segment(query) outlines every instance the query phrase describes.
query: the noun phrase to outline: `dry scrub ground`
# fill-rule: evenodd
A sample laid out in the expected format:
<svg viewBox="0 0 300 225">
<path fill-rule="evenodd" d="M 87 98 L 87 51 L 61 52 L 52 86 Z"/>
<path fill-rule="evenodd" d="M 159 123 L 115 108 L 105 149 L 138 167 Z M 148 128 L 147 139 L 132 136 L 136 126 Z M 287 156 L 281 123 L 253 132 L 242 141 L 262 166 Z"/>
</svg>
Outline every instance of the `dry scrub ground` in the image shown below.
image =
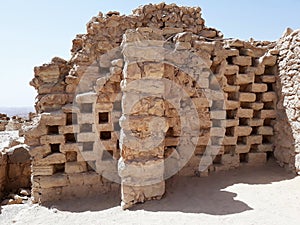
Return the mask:
<svg viewBox="0 0 300 225">
<path fill-rule="evenodd" d="M 116 193 L 89 199 L 75 199 L 71 201 L 56 202 L 46 206 L 41 206 L 34 204 L 3 206 L 0 215 L 0 224 L 40 224 L 44 225 L 51 224 L 134 224 L 138 225 L 145 224 L 170 224 L 174 225 L 191 224 L 225 224 L 236 225 L 260 224 L 267 225 L 272 224 L 276 225 L 281 224 L 293 225 L 300 224 L 300 176 L 296 177 L 276 165 L 273 161 L 269 161 L 267 165 L 254 168 L 244 166 L 239 169 L 226 172 L 220 172 L 204 178 L 175 177 L 167 181 L 167 189 L 165 197 L 159 201 L 152 201 L 137 205 L 132 209 L 124 211 L 119 206 L 120 197 Z"/>
</svg>

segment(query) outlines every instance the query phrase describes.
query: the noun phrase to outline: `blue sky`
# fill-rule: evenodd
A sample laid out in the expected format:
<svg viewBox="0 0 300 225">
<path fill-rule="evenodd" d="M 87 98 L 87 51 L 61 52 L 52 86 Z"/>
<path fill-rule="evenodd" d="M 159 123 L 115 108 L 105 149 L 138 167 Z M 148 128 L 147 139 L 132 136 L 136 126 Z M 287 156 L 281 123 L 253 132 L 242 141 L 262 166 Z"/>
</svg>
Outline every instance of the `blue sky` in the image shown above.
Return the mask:
<svg viewBox="0 0 300 225">
<path fill-rule="evenodd" d="M 0 6 L 0 41 L 1 45 L 0 64 L 1 69 L 0 72 L 1 77 L 0 86 L 0 106 L 24 106 L 33 105 L 36 94 L 35 90 L 28 84 L 33 76 L 33 67 L 50 61 L 55 55 L 66 59 L 70 59 L 70 51 L 72 40 L 77 33 L 85 33 L 85 26 L 92 16 L 97 15 L 99 11 L 106 12 L 112 10 L 116 10 L 128 15 L 132 10 L 140 5 L 151 3 L 157 3 L 162 1 L 150 1 L 140 0 L 136 1 L 114 0 L 107 1 L 95 0 L 29 0 L 25 1 L 19 0 L 12 0 L 8 1 L 1 1 Z M 180 5 L 195 6 L 200 6 L 207 26 L 215 27 L 223 32 L 226 37 L 234 37 L 247 40 L 252 37 L 258 40 L 277 40 L 281 35 L 287 26 L 296 29 L 300 28 L 300 1 L 296 0 L 287 0 L 283 1 L 277 0 L 255 0 L 251 1 L 241 0 L 174 0 L 164 2 L 169 3 L 176 3 Z"/>
</svg>

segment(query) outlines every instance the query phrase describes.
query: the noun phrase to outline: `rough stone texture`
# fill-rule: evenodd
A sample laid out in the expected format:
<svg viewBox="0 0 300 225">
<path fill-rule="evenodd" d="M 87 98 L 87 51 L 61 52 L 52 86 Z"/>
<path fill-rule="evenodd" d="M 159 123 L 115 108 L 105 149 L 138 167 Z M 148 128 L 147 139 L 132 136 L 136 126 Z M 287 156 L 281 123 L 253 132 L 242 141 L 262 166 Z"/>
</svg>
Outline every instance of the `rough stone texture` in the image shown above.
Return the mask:
<svg viewBox="0 0 300 225">
<path fill-rule="evenodd" d="M 4 197 L 5 194 L 10 193 L 16 193 L 21 188 L 29 188 L 31 185 L 31 161 L 29 151 L 29 147 L 24 144 L 24 138 L 19 136 L 17 131 L 7 131 L 0 133 L 0 141 L 1 139 L 0 151 L 0 198 Z"/>
<path fill-rule="evenodd" d="M 299 174 L 300 168 L 300 159 L 299 155 L 300 151 L 300 133 L 299 96 L 300 98 L 299 91 L 300 85 L 299 80 L 300 58 L 299 59 L 300 47 L 300 31 L 298 30 L 293 31 L 288 28 L 279 41 L 275 50 L 279 52 L 278 61 L 278 83 L 277 81 L 279 99 L 277 105 L 277 112 L 278 114 L 275 127 L 276 135 L 276 147 L 274 152 L 277 159 L 291 170 L 296 170 Z"/>
<path fill-rule="evenodd" d="M 113 182 L 121 183 L 121 195 L 123 208 L 129 207 L 133 204 L 147 200 L 161 198 L 165 190 L 164 180 L 175 174 L 183 176 L 206 176 L 211 172 L 236 168 L 242 163 L 253 166 L 265 163 L 277 143 L 275 155 L 280 162 L 295 167 L 295 159 L 294 140 L 297 135 L 298 125 L 295 118 L 286 118 L 285 114 L 295 115 L 297 106 L 296 93 L 298 86 L 292 87 L 290 82 L 283 81 L 293 76 L 296 84 L 297 64 L 290 65 L 290 69 L 284 70 L 295 54 L 289 44 L 298 35 L 292 35 L 282 38 L 277 47 L 275 42 L 231 39 L 223 39 L 221 33 L 215 29 L 206 27 L 199 8 L 180 7 L 162 3 L 157 5 L 147 5 L 134 10 L 132 15 L 122 17 L 118 12 L 100 13 L 87 24 L 87 34 L 77 35 L 73 41 L 72 58 L 68 61 L 55 57 L 51 63 L 34 68 L 35 77 L 30 84 L 38 90 L 36 108 L 39 115 L 26 134 L 26 142 L 30 147 L 30 154 L 32 158 L 32 193 L 36 201 L 44 202 L 50 200 L 85 196 L 119 189 L 119 186 Z M 281 80 L 283 96 L 278 81 L 278 73 Z M 294 41 L 295 48 L 298 42 Z M 296 168 L 299 163 L 296 159 Z"/>
</svg>

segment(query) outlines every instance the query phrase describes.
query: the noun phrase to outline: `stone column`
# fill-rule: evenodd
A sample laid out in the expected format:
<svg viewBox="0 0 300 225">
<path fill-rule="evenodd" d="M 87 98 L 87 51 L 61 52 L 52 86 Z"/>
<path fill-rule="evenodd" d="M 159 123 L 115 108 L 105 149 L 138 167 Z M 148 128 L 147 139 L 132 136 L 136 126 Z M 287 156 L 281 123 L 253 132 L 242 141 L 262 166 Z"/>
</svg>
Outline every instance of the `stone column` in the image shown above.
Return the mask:
<svg viewBox="0 0 300 225">
<path fill-rule="evenodd" d="M 121 84 L 123 94 L 122 99 L 122 115 L 120 119 L 121 130 L 120 137 L 120 141 L 121 157 L 118 165 L 118 169 L 121 179 L 122 205 L 123 209 L 127 208 L 138 202 L 142 202 L 152 199 L 160 199 L 165 192 L 164 169 L 164 141 L 165 133 L 168 129 L 168 125 L 165 116 L 165 103 L 163 98 L 164 90 L 164 83 L 162 79 L 164 72 L 164 64 L 158 62 L 159 46 L 154 47 L 150 41 L 146 43 L 142 41 L 139 31 L 133 30 L 128 30 L 124 36 L 122 45 L 125 63 L 123 74 L 123 80 Z"/>
</svg>

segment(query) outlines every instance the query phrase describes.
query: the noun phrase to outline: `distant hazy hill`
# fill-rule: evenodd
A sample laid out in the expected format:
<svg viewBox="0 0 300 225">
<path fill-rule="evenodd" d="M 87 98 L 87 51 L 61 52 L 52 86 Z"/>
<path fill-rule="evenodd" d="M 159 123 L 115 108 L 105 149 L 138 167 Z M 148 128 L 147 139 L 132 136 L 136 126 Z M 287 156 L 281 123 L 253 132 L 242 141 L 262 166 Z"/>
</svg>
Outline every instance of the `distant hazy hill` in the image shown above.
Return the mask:
<svg viewBox="0 0 300 225">
<path fill-rule="evenodd" d="M 30 106 L 26 107 L 1 107 L 0 105 L 0 113 L 3 113 L 8 115 L 9 116 L 14 116 L 27 117 L 29 112 L 35 112 L 34 108 Z"/>
</svg>

